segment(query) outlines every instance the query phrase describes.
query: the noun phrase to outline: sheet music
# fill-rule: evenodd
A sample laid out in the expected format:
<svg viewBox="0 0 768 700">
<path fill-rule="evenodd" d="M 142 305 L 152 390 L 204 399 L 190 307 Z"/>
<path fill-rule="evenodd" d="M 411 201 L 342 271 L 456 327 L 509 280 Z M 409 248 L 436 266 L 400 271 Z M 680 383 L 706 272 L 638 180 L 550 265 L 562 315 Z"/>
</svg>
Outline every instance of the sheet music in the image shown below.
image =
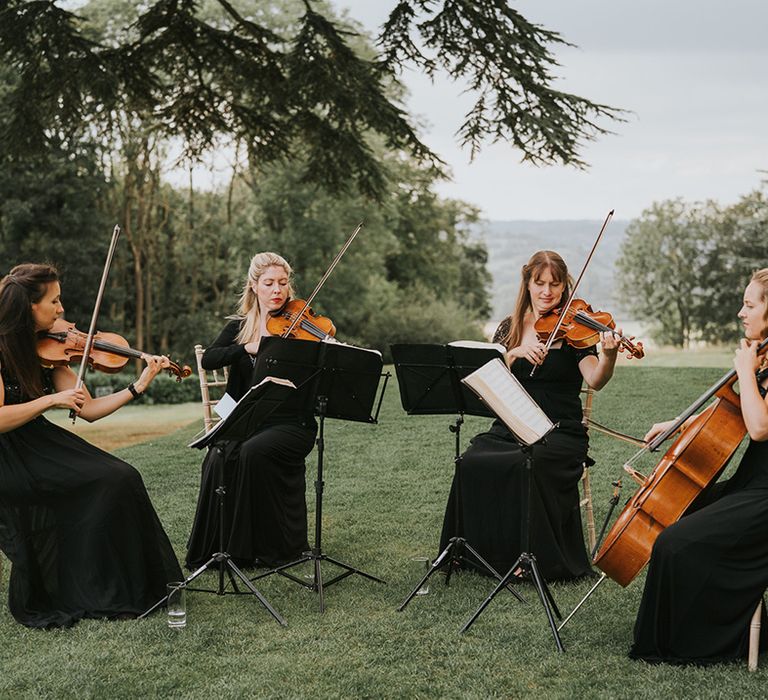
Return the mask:
<svg viewBox="0 0 768 700">
<path fill-rule="evenodd" d="M 478 395 L 522 442 L 529 445 L 538 441 L 555 427 L 551 421 L 500 359 L 493 359 L 466 377 L 462 381 Z"/>
<path fill-rule="evenodd" d="M 204 446 L 211 442 L 212 438 L 227 424 L 227 419 L 240 404 L 246 402 L 252 394 L 264 385 L 269 383 L 286 386 L 291 388 L 296 389 L 295 383 L 287 379 L 278 377 L 267 376 L 247 391 L 240 400 L 233 404 L 219 422 L 207 433 L 195 438 L 187 447 L 195 447 Z M 233 398 L 225 393 L 230 402 L 234 402 Z"/>
<path fill-rule="evenodd" d="M 506 354 L 506 350 L 505 346 L 499 343 L 469 340 L 458 340 L 448 343 L 449 346 L 469 348 L 496 350 L 503 356 Z"/>
<path fill-rule="evenodd" d="M 234 408 L 237 402 L 232 396 L 227 393 L 224 393 L 216 405 L 213 406 L 214 412 L 222 418 L 226 418 Z"/>
</svg>

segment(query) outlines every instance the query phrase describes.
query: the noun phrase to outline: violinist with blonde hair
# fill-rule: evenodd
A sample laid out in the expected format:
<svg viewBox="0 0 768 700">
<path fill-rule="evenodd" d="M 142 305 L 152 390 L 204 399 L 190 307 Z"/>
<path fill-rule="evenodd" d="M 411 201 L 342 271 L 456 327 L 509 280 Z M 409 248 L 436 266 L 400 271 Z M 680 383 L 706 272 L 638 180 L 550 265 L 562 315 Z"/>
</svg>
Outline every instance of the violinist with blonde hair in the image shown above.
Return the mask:
<svg viewBox="0 0 768 700">
<path fill-rule="evenodd" d="M 245 440 L 226 442 L 222 466 L 215 464 L 220 459 L 218 450 L 210 450 L 203 463 L 201 487 L 186 559 L 187 567 L 194 569 L 205 563 L 218 548 L 218 513 L 215 492 L 216 465 L 222 467 L 227 495 L 224 534 L 225 550 L 238 566 L 276 565 L 297 559 L 308 548 L 305 490 L 305 459 L 314 446 L 317 424 L 312 414 L 299 414 L 278 409 L 269 416 L 256 433 Z M 231 318 L 214 342 L 206 350 L 202 359 L 203 368 L 210 370 L 230 367 L 226 392 L 236 401 L 249 390 L 261 339 L 268 335 L 267 322 L 270 313 L 280 310 L 294 295 L 291 281 L 292 269 L 284 258 L 272 252 L 263 252 L 252 257 L 241 297 L 237 316 Z"/>
<path fill-rule="evenodd" d="M 560 306 L 568 299 L 572 282 L 565 263 L 558 253 L 546 250 L 535 253 L 524 267 L 514 312 L 497 329 L 493 340 L 504 345 L 511 371 L 556 426 L 543 443 L 533 446 L 533 484 L 530 506 L 531 551 L 535 554 L 541 575 L 548 580 L 569 580 L 591 574 L 590 561 L 584 545 L 580 515 L 578 486 L 587 458 L 588 438 L 584 427 L 580 393 L 582 381 L 597 390 L 605 386 L 612 376 L 618 350 L 618 341 L 612 333 L 601 333 L 602 352 L 599 356 L 596 348 L 575 349 L 563 341 L 553 343 L 548 352 L 537 336 L 534 325 L 539 318 Z M 501 421 L 496 420 L 488 431 L 474 437 L 469 448 L 460 458 L 456 478 L 460 480 L 461 504 L 456 518 L 455 481 L 445 515 L 441 543 L 442 550 L 452 536 L 463 536 L 500 574 L 507 572 L 520 555 L 523 546 L 520 514 L 527 496 L 522 487 L 526 458 L 515 438 Z M 454 532 L 457 519 L 461 531 Z"/>
</svg>

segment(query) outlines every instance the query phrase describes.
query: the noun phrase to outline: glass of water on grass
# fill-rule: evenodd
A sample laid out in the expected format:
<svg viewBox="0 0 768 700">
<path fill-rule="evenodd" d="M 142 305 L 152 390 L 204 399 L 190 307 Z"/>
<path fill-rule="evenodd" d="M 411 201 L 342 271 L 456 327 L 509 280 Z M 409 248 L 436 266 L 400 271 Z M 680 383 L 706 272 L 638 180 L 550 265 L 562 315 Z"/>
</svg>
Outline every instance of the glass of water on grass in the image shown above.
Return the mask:
<svg viewBox="0 0 768 700">
<path fill-rule="evenodd" d="M 431 567 L 432 563 L 429 557 L 425 556 L 412 556 L 410 562 L 414 577 L 418 576 L 419 580 L 425 576 Z M 425 595 L 429 593 L 429 582 L 427 581 L 416 591 L 416 595 Z"/>
<path fill-rule="evenodd" d="M 169 582 L 167 585 L 167 612 L 168 626 L 173 629 L 183 629 L 186 625 L 186 582 Z"/>
</svg>

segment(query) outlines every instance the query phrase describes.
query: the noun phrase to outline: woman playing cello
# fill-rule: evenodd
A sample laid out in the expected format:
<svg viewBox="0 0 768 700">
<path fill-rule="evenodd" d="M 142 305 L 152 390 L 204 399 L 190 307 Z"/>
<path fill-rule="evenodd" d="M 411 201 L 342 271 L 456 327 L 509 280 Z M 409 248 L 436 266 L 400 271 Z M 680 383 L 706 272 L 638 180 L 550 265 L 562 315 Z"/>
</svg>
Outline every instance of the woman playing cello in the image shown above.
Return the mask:
<svg viewBox="0 0 768 700">
<path fill-rule="evenodd" d="M 277 411 L 271 414 L 258 432 L 242 442 L 227 442 L 224 455 L 224 477 L 227 494 L 231 496 L 225 511 L 225 549 L 239 566 L 277 564 L 295 559 L 308 549 L 305 491 L 305 458 L 313 448 L 317 427 L 313 414 L 301 415 Z M 241 298 L 238 316 L 230 320 L 218 337 L 206 350 L 202 360 L 205 369 L 230 368 L 226 392 L 236 401 L 249 389 L 261 338 L 268 335 L 267 324 L 270 313 L 280 310 L 292 298 L 291 267 L 285 259 L 275 253 L 263 252 L 252 258 Z M 215 495 L 215 460 L 219 459 L 217 450 L 210 450 L 203 464 L 201 487 L 195 519 L 189 541 L 186 562 L 188 568 L 196 568 L 207 561 L 218 548 L 218 514 Z"/>
<path fill-rule="evenodd" d="M 145 356 L 146 365 L 140 377 L 129 387 L 108 396 L 92 399 L 85 388 L 75 389 L 76 376 L 68 366 L 42 369 L 36 352 L 37 332 L 48 331 L 63 312 L 57 271 L 48 265 L 25 264 L 16 266 L 0 282 L 0 520 L 0 547 L 13 564 L 10 580 L 9 607 L 16 620 L 30 627 L 68 626 L 82 618 L 137 616 L 165 593 L 166 582 L 179 579 L 181 571 L 169 541 L 152 506 L 139 473 L 133 467 L 46 420 L 43 414 L 53 408 L 71 409 L 88 422 L 106 416 L 140 395 L 169 360 L 163 357 Z"/>
<path fill-rule="evenodd" d="M 733 477 L 715 485 L 700 496 L 682 519 L 668 527 L 660 534 L 653 547 L 643 595 L 636 622 L 631 657 L 653 662 L 706 664 L 746 657 L 749 621 L 768 584 L 768 398 L 768 368 L 757 352 L 758 342 L 768 337 L 768 272 L 767 268 L 754 273 L 745 291 L 739 317 L 743 323 L 745 336 L 735 354 L 734 365 L 738 378 L 742 416 L 749 436 L 748 447 Z M 672 420 L 654 425 L 645 437 L 648 442 L 671 427 Z"/>
<path fill-rule="evenodd" d="M 494 340 L 505 345 L 511 370 L 532 397 L 558 427 L 547 436 L 546 444 L 534 446 L 533 492 L 531 505 L 531 547 L 537 558 L 539 569 L 545 579 L 571 579 L 591 574 L 591 570 L 583 539 L 579 507 L 578 485 L 587 455 L 588 440 L 582 421 L 580 391 L 583 380 L 596 390 L 602 388 L 612 376 L 619 344 L 612 333 L 600 334 L 603 351 L 599 358 L 595 346 L 578 350 L 558 340 L 547 353 L 534 328 L 535 322 L 567 299 L 571 282 L 566 265 L 560 255 L 551 251 L 538 251 L 524 267 L 515 310 L 497 329 Z M 461 458 L 458 473 L 461 494 L 460 533 L 454 532 L 455 517 L 453 491 L 450 498 L 444 521 L 441 549 L 445 547 L 450 537 L 461 534 L 498 572 L 505 573 L 521 553 L 522 472 L 526 458 L 509 430 L 497 419 L 488 431 L 473 438 L 471 445 Z M 536 366 L 535 377 L 529 376 Z"/>
</svg>

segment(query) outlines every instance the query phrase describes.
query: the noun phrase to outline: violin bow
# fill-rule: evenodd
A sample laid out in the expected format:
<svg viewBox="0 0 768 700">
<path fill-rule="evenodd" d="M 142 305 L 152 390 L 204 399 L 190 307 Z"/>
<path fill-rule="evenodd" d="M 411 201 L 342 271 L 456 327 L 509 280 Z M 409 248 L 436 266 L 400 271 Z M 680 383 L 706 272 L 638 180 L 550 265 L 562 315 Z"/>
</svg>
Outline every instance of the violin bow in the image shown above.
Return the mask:
<svg viewBox="0 0 768 700">
<path fill-rule="evenodd" d="M 364 225 L 364 221 L 361 221 L 343 245 L 316 286 L 313 292 L 307 299 L 304 306 L 299 313 L 296 314 L 291 324 L 283 334 L 282 337 L 288 337 L 302 317 L 302 316 L 331 274 L 338 263 L 357 235 Z"/>
<path fill-rule="evenodd" d="M 79 370 L 75 386 L 75 390 L 82 387 L 94 338 L 96 331 L 96 325 L 101 304 L 108 276 L 120 231 L 119 225 L 115 225 L 113 230 L 112 237 L 101 279 L 99 288 L 92 315 L 89 329 L 84 346 L 83 357 Z M 77 414 L 72 408 L 68 414 L 74 425 Z"/>
<path fill-rule="evenodd" d="M 604 221 L 596 239 L 579 274 L 560 315 L 555 327 L 547 341 L 544 350 L 545 354 L 548 352 L 555 339 L 557 333 L 560 329 L 565 320 L 567 314 L 575 297 L 578 288 L 586 270 L 589 265 L 597 247 L 609 222 L 614 214 L 613 208 L 607 215 Z M 533 377 L 538 366 L 534 365 L 529 376 Z"/>
</svg>

